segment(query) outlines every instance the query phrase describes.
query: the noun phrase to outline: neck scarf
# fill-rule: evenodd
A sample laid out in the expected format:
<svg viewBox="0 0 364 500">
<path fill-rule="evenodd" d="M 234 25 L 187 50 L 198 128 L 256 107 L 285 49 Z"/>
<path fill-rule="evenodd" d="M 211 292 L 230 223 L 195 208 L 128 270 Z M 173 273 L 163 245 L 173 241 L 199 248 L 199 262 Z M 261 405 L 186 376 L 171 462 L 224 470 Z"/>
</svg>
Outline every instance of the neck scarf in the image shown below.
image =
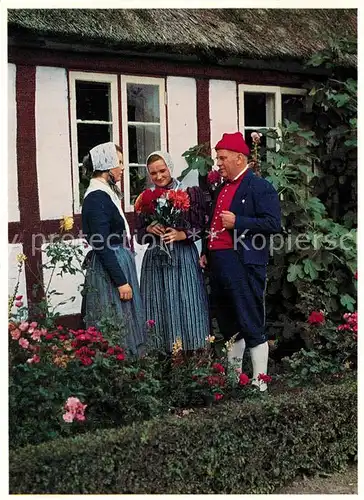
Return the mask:
<svg viewBox="0 0 364 500">
<path fill-rule="evenodd" d="M 86 196 L 95 191 L 100 190 L 108 194 L 113 202 L 116 206 L 120 214 L 124 221 L 126 233 L 129 241 L 131 240 L 131 235 L 129 225 L 127 221 L 124 213 L 121 206 L 121 200 L 108 184 L 97 178 L 92 178 L 84 196 L 85 200 Z"/>
</svg>

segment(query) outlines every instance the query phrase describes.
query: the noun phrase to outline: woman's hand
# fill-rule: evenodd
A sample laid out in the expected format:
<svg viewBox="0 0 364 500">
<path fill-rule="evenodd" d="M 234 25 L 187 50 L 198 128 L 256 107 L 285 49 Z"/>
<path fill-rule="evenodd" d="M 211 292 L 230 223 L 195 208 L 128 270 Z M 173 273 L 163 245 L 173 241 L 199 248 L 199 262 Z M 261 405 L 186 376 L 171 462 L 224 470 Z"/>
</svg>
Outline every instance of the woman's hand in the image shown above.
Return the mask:
<svg viewBox="0 0 364 500">
<path fill-rule="evenodd" d="M 162 238 L 164 242 L 168 244 L 173 242 L 176 241 L 181 241 L 187 239 L 187 235 L 186 235 L 185 231 L 179 231 L 173 228 L 167 228 Z"/>
<path fill-rule="evenodd" d="M 165 232 L 166 228 L 162 225 L 158 223 L 157 224 L 153 223 L 146 228 L 146 230 L 147 232 L 161 237 Z"/>
<path fill-rule="evenodd" d="M 132 289 L 128 283 L 124 285 L 118 287 L 119 295 L 121 300 L 131 300 L 133 295 Z"/>
<path fill-rule="evenodd" d="M 204 254 L 200 256 L 199 261 L 200 267 L 204 269 L 207 267 L 208 263 L 207 258 L 205 254 Z"/>
</svg>

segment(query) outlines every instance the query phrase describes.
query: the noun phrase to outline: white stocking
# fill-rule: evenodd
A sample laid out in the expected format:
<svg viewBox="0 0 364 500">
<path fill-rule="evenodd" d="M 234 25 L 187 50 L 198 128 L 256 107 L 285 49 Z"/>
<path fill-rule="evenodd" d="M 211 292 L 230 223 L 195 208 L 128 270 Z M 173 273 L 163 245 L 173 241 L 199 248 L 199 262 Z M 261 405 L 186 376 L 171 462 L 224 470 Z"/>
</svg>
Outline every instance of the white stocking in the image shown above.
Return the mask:
<svg viewBox="0 0 364 500">
<path fill-rule="evenodd" d="M 228 352 L 228 361 L 229 365 L 233 365 L 236 368 L 241 368 L 242 361 L 244 354 L 246 344 L 244 339 L 240 339 L 240 340 L 234 342 L 231 348 Z"/>
<path fill-rule="evenodd" d="M 267 388 L 267 383 L 258 380 L 258 374 L 267 374 L 269 349 L 268 342 L 265 342 L 250 349 L 251 361 L 252 359 L 253 374 L 252 385 L 259 387 L 260 391 L 265 391 Z"/>
</svg>

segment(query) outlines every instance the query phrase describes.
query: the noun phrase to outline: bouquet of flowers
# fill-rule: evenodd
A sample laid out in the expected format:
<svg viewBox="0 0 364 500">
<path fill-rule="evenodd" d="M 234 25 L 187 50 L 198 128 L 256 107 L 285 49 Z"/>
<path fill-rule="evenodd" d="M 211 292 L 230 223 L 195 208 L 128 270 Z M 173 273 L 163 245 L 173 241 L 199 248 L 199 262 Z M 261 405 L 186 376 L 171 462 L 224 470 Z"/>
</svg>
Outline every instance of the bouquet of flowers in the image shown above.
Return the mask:
<svg viewBox="0 0 364 500">
<path fill-rule="evenodd" d="M 178 228 L 184 225 L 183 216 L 185 212 L 187 212 L 190 207 L 190 198 L 186 191 L 181 189 L 173 190 L 167 190 L 159 188 L 153 189 L 155 190 L 148 189 L 142 192 L 137 199 L 135 203 L 135 210 L 137 214 L 142 214 L 148 224 L 160 224 L 166 227 Z M 164 244 L 164 248 L 167 252 L 169 254 L 166 244 Z"/>
</svg>

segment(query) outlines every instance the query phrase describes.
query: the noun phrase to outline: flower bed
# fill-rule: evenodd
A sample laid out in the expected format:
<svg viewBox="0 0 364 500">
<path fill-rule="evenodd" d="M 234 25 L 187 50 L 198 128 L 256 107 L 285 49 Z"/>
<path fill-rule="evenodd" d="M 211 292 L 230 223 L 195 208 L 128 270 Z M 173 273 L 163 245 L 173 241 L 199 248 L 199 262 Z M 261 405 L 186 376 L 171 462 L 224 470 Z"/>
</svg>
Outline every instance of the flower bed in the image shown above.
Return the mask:
<svg viewBox="0 0 364 500">
<path fill-rule="evenodd" d="M 298 392 L 272 396 L 265 400 L 246 402 L 227 402 L 217 407 L 186 412 L 184 417 L 169 416 L 119 429 L 104 430 L 10 451 L 10 494 L 167 494 L 208 494 L 212 493 L 239 494 L 269 493 L 292 480 L 297 474 L 334 471 L 344 467 L 348 460 L 357 456 L 357 403 L 356 382 L 349 377 L 336 385 L 302 389 Z"/>
</svg>

